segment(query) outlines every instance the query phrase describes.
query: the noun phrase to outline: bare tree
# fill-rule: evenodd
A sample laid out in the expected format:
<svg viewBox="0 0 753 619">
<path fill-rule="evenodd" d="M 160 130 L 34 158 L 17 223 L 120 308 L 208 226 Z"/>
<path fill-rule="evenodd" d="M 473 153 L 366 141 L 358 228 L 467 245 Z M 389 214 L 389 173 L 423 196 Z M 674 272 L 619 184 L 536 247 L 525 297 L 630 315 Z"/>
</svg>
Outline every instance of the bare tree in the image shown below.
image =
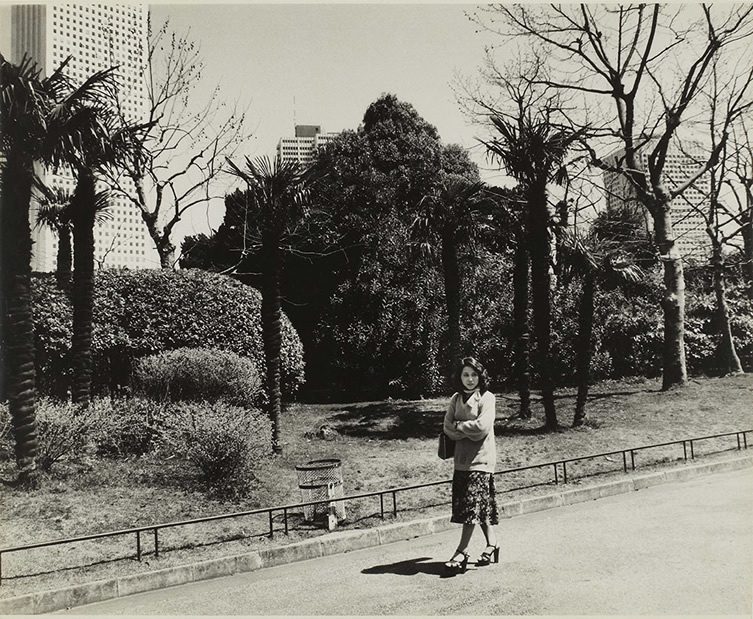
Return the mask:
<svg viewBox="0 0 753 619">
<path fill-rule="evenodd" d="M 176 225 L 190 208 L 224 197 L 224 188 L 213 189 L 226 157 L 233 156 L 240 145 L 248 136 L 245 127 L 245 111 L 240 111 L 223 100 L 218 85 L 201 107 L 195 104 L 203 67 L 199 49 L 186 33 L 180 36 L 169 30 L 168 21 L 155 33 L 150 34 L 143 69 L 145 95 L 148 102 L 148 117 L 144 120 L 143 129 L 134 136 L 131 155 L 123 164 L 122 173 L 111 175 L 108 181 L 115 193 L 125 196 L 139 211 L 157 250 L 162 268 L 172 268 L 176 265 L 175 248 L 171 236 Z M 119 110 L 124 122 L 133 122 L 125 110 Z"/>
<path fill-rule="evenodd" d="M 714 59 L 730 57 L 748 44 L 753 33 L 753 8 L 749 5 L 683 5 L 666 7 L 659 5 L 521 5 L 484 6 L 471 16 L 483 28 L 502 35 L 509 44 L 522 37 L 543 69 L 529 78 L 532 83 L 564 93 L 570 105 L 561 107 L 562 123 L 589 128 L 588 151 L 593 165 L 623 177 L 631 190 L 653 218 L 654 237 L 664 269 L 664 291 L 662 303 L 664 317 L 663 388 L 687 383 L 684 336 L 685 289 L 682 259 L 673 230 L 672 203 L 716 164 L 726 141 L 726 134 L 687 180 L 674 187 L 667 184 L 664 172 L 672 146 L 678 138 L 678 129 L 692 116 Z M 749 84 L 740 82 L 736 90 L 725 93 L 731 110 L 746 104 Z M 609 157 L 596 155 L 608 149 L 620 149 Z"/>
<path fill-rule="evenodd" d="M 721 337 L 718 350 L 719 368 L 724 374 L 737 374 L 743 372 L 732 334 L 729 305 L 727 298 L 725 277 L 726 265 L 726 250 L 730 241 L 741 234 L 745 226 L 742 218 L 724 202 L 722 192 L 730 180 L 730 164 L 735 165 L 735 158 L 728 152 L 735 147 L 734 143 L 724 138 L 730 134 L 732 127 L 752 105 L 753 101 L 740 105 L 726 99 L 721 93 L 729 91 L 739 91 L 735 83 L 741 79 L 749 83 L 753 77 L 753 67 L 748 63 L 748 73 L 736 71 L 734 67 L 721 67 L 717 60 L 713 66 L 710 80 L 705 90 L 705 97 L 708 102 L 708 114 L 705 121 L 707 134 L 705 150 L 701 144 L 701 161 L 706 159 L 708 152 L 717 150 L 718 143 L 724 140 L 717 163 L 708 171 L 708 191 L 702 191 L 705 183 L 696 186 L 703 198 L 699 204 L 683 196 L 689 207 L 704 220 L 706 233 L 710 242 L 710 261 L 712 268 L 717 317 Z M 690 160 L 694 153 L 684 153 Z"/>
<path fill-rule="evenodd" d="M 740 228 L 740 235 L 742 239 L 742 251 L 744 259 L 743 273 L 748 283 L 749 294 L 753 297 L 753 115 L 749 108 L 746 114 L 742 115 L 732 127 L 732 146 L 728 149 L 730 153 L 730 178 L 724 179 L 735 201 L 736 209 L 729 209 L 729 214 Z"/>
</svg>

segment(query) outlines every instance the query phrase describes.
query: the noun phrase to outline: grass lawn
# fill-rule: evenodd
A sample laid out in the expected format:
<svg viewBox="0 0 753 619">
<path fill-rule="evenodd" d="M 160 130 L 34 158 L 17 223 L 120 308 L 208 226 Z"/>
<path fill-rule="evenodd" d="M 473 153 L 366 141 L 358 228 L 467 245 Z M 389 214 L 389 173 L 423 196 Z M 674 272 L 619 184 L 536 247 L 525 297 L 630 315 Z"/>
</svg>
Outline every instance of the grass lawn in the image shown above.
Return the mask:
<svg viewBox="0 0 753 619">
<path fill-rule="evenodd" d="M 39 490 L 26 492 L 0 485 L 0 547 L 15 545 L 301 501 L 295 465 L 322 458 L 338 458 L 342 461 L 346 495 L 451 478 L 452 466 L 436 458 L 436 443 L 447 398 L 415 401 L 395 400 L 337 405 L 292 404 L 284 411 L 281 431 L 284 453 L 259 467 L 254 495 L 239 503 L 222 502 L 209 497 L 196 479 L 196 472 L 181 459 L 164 460 L 148 457 L 120 460 L 92 457 L 60 463 L 45 477 Z M 534 402 L 532 421 L 509 419 L 518 410 L 513 394 L 497 394 L 497 431 L 498 470 L 559 459 L 680 439 L 753 428 L 753 375 L 692 380 L 686 388 L 662 393 L 659 380 L 643 380 L 601 383 L 592 389 L 586 426 L 542 434 L 543 410 Z M 4 555 L 0 598 L 243 552 L 270 544 L 279 544 L 327 532 L 303 522 L 301 512 L 289 515 L 290 535 L 283 536 L 282 514 L 275 518 L 276 537 L 269 541 L 267 516 L 247 517 L 161 531 L 159 558 L 154 556 L 150 535 L 142 538 L 143 562 L 135 561 L 135 537 L 91 541 Z M 399 519 L 411 519 L 431 514 L 449 513 L 449 485 L 398 494 Z M 553 490 L 552 468 L 498 476 L 499 502 Z M 612 475 L 623 475 L 620 455 L 568 465 L 572 484 L 588 484 Z M 380 523 L 378 497 L 348 502 L 346 528 L 361 528 Z M 682 447 L 675 446 L 638 453 L 637 468 L 666 464 L 683 458 Z M 737 445 L 734 437 L 697 443 L 695 457 L 712 458 Z M 559 423 L 568 427 L 573 415 L 574 391 L 559 390 L 557 404 Z M 0 461 L 0 478 L 13 478 L 13 463 Z M 385 508 L 392 509 L 391 499 L 385 499 Z"/>
</svg>

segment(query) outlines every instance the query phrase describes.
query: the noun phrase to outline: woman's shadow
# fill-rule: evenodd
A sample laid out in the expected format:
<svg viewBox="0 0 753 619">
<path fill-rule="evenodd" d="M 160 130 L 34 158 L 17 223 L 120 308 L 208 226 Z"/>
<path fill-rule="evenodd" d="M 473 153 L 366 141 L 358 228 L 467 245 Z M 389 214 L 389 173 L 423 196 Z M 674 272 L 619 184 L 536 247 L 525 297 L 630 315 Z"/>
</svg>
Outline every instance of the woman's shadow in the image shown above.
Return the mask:
<svg viewBox="0 0 753 619">
<path fill-rule="evenodd" d="M 430 561 L 431 557 L 419 557 L 421 558 L 410 559 L 389 564 L 375 566 L 370 568 L 363 569 L 361 573 L 368 574 L 394 574 L 408 576 L 412 576 L 421 573 L 438 576 L 442 578 L 452 577 L 455 574 L 447 573 L 442 562 L 434 561 Z"/>
</svg>

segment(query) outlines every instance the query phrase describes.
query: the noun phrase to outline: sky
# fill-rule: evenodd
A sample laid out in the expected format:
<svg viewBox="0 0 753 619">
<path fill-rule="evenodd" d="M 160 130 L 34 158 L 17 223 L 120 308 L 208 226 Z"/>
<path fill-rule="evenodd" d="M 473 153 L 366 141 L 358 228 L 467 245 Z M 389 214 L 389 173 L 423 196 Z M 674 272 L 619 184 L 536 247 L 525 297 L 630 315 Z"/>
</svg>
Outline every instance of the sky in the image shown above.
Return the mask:
<svg viewBox="0 0 753 619">
<path fill-rule="evenodd" d="M 456 75 L 473 76 L 483 63 L 485 38 L 464 13 L 475 8 L 470 4 L 164 4 L 150 5 L 153 24 L 158 26 L 169 18 L 172 29 L 181 34 L 190 28 L 190 36 L 200 47 L 205 69 L 201 84 L 197 88 L 197 99 L 205 98 L 216 84 L 220 84 L 224 98 L 248 109 L 249 127 L 253 134 L 241 155 L 273 155 L 280 137 L 293 136 L 295 123 L 320 125 L 325 133 L 357 128 L 368 106 L 385 92 L 412 104 L 423 118 L 437 127 L 443 143 L 457 143 L 467 148 L 481 168 L 489 168 L 476 138 L 483 136 L 483 129 L 473 125 L 460 109 L 451 86 Z M 176 230 L 177 239 L 220 225 L 224 207 L 216 203 L 209 214 L 200 207 Z M 499 171 L 485 170 L 481 174 L 487 182 L 505 182 Z M 230 176 L 223 181 L 232 186 L 234 181 Z"/>
</svg>

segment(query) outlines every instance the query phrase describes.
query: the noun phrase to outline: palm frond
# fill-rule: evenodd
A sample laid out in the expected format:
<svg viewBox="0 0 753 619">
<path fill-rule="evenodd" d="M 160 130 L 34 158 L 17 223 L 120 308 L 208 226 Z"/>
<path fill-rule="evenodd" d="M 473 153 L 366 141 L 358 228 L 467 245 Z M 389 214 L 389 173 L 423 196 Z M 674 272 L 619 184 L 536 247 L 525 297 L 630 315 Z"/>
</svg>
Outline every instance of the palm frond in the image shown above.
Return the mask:
<svg viewBox="0 0 753 619">
<path fill-rule="evenodd" d="M 309 214 L 310 186 L 314 178 L 311 168 L 302 167 L 295 161 L 280 162 L 277 158 L 273 160 L 268 157 L 259 157 L 252 159 L 245 157 L 245 168 L 240 167 L 228 158 L 229 173 L 245 182 L 251 197 L 249 205 L 257 211 L 255 215 L 261 224 L 262 228 L 278 236 L 282 235 L 298 222 L 307 218 Z"/>
<path fill-rule="evenodd" d="M 109 190 L 96 191 L 94 198 L 95 218 L 95 224 L 99 224 L 104 223 L 113 219 L 111 194 Z"/>
</svg>

